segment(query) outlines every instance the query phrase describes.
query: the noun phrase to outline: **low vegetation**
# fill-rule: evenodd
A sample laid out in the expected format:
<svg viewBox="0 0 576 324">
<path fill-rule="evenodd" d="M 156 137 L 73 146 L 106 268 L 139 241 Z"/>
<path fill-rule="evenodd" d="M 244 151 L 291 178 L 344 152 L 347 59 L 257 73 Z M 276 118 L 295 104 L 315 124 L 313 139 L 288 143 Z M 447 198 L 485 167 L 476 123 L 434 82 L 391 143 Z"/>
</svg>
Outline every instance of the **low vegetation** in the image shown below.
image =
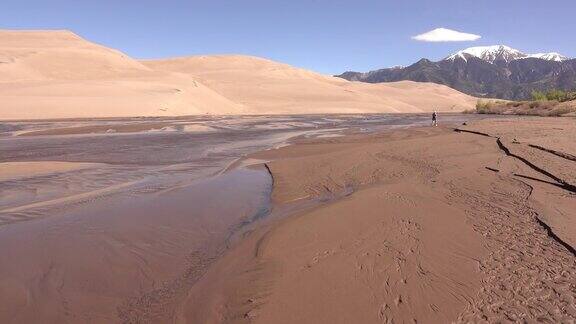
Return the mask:
<svg viewBox="0 0 576 324">
<path fill-rule="evenodd" d="M 526 101 L 481 100 L 477 102 L 475 111 L 468 111 L 469 113 L 488 114 L 523 115 L 546 116 L 576 116 L 576 91 L 549 90 L 548 92 L 538 91 L 532 91 L 532 100 Z"/>
<path fill-rule="evenodd" d="M 557 90 L 553 89 L 555 90 L 550 90 L 546 92 L 540 91 L 535 90 L 531 92 L 532 101 L 553 101 L 564 102 L 576 100 L 576 91 L 569 91 Z"/>
</svg>

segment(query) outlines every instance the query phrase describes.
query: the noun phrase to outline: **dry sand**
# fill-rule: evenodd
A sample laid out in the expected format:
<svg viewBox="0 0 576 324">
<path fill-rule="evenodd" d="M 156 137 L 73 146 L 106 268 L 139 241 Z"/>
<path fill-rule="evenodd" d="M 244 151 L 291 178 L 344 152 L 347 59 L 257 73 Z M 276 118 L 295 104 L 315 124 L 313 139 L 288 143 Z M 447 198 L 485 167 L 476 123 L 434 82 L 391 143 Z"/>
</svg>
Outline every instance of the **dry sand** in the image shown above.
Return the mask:
<svg viewBox="0 0 576 324">
<path fill-rule="evenodd" d="M 2 103 L 0 110 L 0 119 L 33 119 L 56 118 L 137 116 L 162 116 L 189 115 L 209 113 L 220 114 L 237 114 L 242 112 L 241 107 L 216 93 L 188 76 L 176 73 L 154 71 L 137 61 L 118 51 L 91 43 L 68 31 L 0 31 L 0 99 Z"/>
<path fill-rule="evenodd" d="M 186 73 L 231 100 L 241 104 L 252 113 L 260 114 L 297 113 L 328 113 L 423 112 L 435 110 L 446 111 L 460 111 L 473 108 L 476 103 L 476 99 L 445 86 L 429 83 L 420 83 L 407 81 L 382 84 L 370 84 L 358 82 L 351 82 L 338 78 L 324 75 L 261 58 L 238 55 L 216 55 L 212 56 L 201 56 L 149 61 L 142 62 L 153 69 Z"/>
<path fill-rule="evenodd" d="M 68 31 L 20 31 L 0 30 L 0 120 L 97 117 L 172 116 L 212 114 L 276 114 L 386 112 L 420 112 L 435 109 L 443 111 L 458 111 L 473 108 L 476 99 L 444 86 L 424 83 L 402 82 L 396 84 L 376 85 L 363 84 L 323 75 L 268 60 L 244 56 L 205 56 L 140 62 L 118 51 L 92 43 Z"/>
<path fill-rule="evenodd" d="M 279 210 L 288 206 L 305 206 L 294 215 L 274 221 L 253 232 L 215 264 L 191 290 L 177 313 L 178 323 L 348 323 L 546 322 L 569 323 L 576 321 L 576 268 L 574 223 L 576 198 L 572 186 L 560 182 L 574 175 L 574 161 L 545 150 L 529 151 L 526 147 L 532 142 L 565 154 L 574 154 L 572 143 L 563 139 L 566 134 L 574 134 L 574 121 L 567 119 L 521 119 L 512 121 L 484 121 L 463 126 L 466 130 L 488 132 L 490 136 L 444 128 L 425 128 L 397 131 L 376 135 L 305 141 L 293 146 L 256 154 L 252 158 L 272 160 L 268 165 L 274 179 L 273 200 Z M 561 127 L 559 132 L 538 132 Z M 513 137 L 523 144 L 514 144 Z"/>
</svg>

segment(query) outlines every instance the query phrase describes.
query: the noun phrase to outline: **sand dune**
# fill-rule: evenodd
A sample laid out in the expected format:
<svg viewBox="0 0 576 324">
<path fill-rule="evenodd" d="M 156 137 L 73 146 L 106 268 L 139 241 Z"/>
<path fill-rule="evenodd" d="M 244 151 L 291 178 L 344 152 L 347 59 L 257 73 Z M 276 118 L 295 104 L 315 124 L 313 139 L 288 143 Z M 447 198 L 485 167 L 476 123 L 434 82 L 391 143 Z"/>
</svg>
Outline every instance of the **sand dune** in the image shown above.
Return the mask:
<svg viewBox="0 0 576 324">
<path fill-rule="evenodd" d="M 260 114 L 295 113 L 319 113 L 404 112 L 423 112 L 437 109 L 443 111 L 460 111 L 472 108 L 476 99 L 444 86 L 429 83 L 401 82 L 389 84 L 370 84 L 348 81 L 338 78 L 323 75 L 277 62 L 255 57 L 236 55 L 218 55 L 216 56 L 201 56 L 149 61 L 142 61 L 146 65 L 155 69 L 187 73 L 231 100 L 245 105 L 251 112 Z"/>
<path fill-rule="evenodd" d="M 406 82 L 374 85 L 347 81 L 264 59 L 245 56 L 203 56 L 139 62 L 119 51 L 89 42 L 69 31 L 16 31 L 0 30 L 0 99 L 3 103 L 0 109 L 0 119 L 29 119 L 95 117 L 174 116 L 206 114 L 282 114 L 329 113 L 420 112 L 435 109 L 443 111 L 458 111 L 474 107 L 475 99 L 447 87 L 433 84 Z"/>
<path fill-rule="evenodd" d="M 155 71 L 122 53 L 102 46 L 91 43 L 68 31 L 0 31 L 0 99 L 3 103 L 0 109 L 0 119 L 24 119 L 92 117 L 147 116 L 168 116 L 212 113 L 219 114 L 242 113 L 241 107 L 219 95 L 190 77 L 176 73 Z"/>
<path fill-rule="evenodd" d="M 2 64 L 1 82 L 16 81 L 51 80 L 67 80 L 102 79 L 113 77 L 136 75 L 141 76 L 147 73 L 152 73 L 152 70 L 118 51 L 88 42 L 70 31 L 0 31 L 0 60 Z"/>
</svg>

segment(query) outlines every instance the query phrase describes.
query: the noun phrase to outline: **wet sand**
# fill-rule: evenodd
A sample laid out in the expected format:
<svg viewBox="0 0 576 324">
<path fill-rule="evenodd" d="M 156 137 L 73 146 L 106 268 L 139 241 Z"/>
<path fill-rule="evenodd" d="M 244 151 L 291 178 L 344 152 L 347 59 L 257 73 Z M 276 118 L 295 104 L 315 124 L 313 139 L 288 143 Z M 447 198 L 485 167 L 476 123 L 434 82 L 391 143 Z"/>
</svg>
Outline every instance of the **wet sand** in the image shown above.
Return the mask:
<svg viewBox="0 0 576 324">
<path fill-rule="evenodd" d="M 426 124 L 427 115 L 317 115 L 313 116 L 279 116 L 143 118 L 87 120 L 82 119 L 2 122 L 0 128 L 0 265 L 0 323 L 42 322 L 86 322 L 99 323 L 122 322 L 170 322 L 175 317 L 195 282 L 220 255 L 242 238 L 244 232 L 252 230 L 253 222 L 265 216 L 270 205 L 271 176 L 261 163 L 266 161 L 245 158 L 247 154 L 287 145 L 295 138 L 308 139 L 326 136 L 336 138 L 352 133 L 362 134 L 398 127 Z M 470 117 L 453 115 L 447 118 L 462 120 Z"/>
<path fill-rule="evenodd" d="M 187 184 L 195 180 L 218 174 L 233 165 L 247 154 L 288 144 L 291 139 L 298 137 L 341 136 L 348 133 L 372 132 L 393 127 L 405 127 L 427 123 L 427 116 L 417 115 L 318 115 L 314 116 L 278 116 L 212 117 L 208 116 L 194 117 L 144 119 L 140 118 L 88 120 L 78 119 L 47 121 L 0 122 L 0 191 L 0 224 L 19 222 L 60 213 L 65 209 L 114 196 L 156 191 Z M 462 115 L 454 115 L 445 118 L 460 120 L 470 118 Z"/>
<path fill-rule="evenodd" d="M 410 322 L 459 322 L 537 319 L 568 323 L 575 317 L 574 194 L 570 191 L 573 149 L 570 140 L 554 139 L 573 132 L 572 119 L 528 119 L 469 122 L 484 117 L 459 115 L 447 117 L 453 124 L 443 127 L 409 127 L 427 125 L 427 116 L 335 115 L 315 116 L 192 117 L 155 121 L 134 119 L 93 121 L 75 120 L 3 123 L 1 165 L 28 163 L 43 166 L 40 173 L 0 180 L 0 323 L 45 322 L 212 323 L 231 322 L 290 323 Z M 210 132 L 177 128 L 190 123 Z M 539 166 L 539 171 L 502 148 Z M 535 150 L 541 155 L 527 155 L 520 149 Z M 46 168 L 66 161 L 60 169 Z M 40 129 L 43 133 L 19 136 Z M 470 132 L 453 132 L 454 126 Z M 106 132 L 111 126 L 119 132 Z"/>
<path fill-rule="evenodd" d="M 0 165 L 2 172 L 0 175 L 0 181 L 5 181 L 28 177 L 32 177 L 51 174 L 54 173 L 67 172 L 97 166 L 97 164 L 87 163 L 54 162 L 52 161 L 44 161 L 42 162 L 5 162 Z"/>
<path fill-rule="evenodd" d="M 456 132 L 452 127 L 422 128 L 332 139 L 303 140 L 291 146 L 256 154 L 252 158 L 271 160 L 267 165 L 274 177 L 273 200 L 277 209 L 307 201 L 316 202 L 293 215 L 259 228 L 212 266 L 191 290 L 177 317 L 181 323 L 381 323 L 415 322 L 434 323 L 459 322 L 538 322 L 570 323 L 576 319 L 576 262 L 573 225 L 576 198 L 571 181 L 575 169 L 574 161 L 566 157 L 575 154 L 572 144 L 563 145 L 567 134 L 575 134 L 574 119 L 544 119 L 517 118 L 503 121 L 483 121 L 461 126 L 464 131 Z M 528 151 L 533 142 L 546 148 Z M 562 129 L 556 133 L 546 131 L 553 128 Z"/>
<path fill-rule="evenodd" d="M 271 184 L 267 171 L 242 169 L 230 172 L 223 176 L 198 181 L 182 188 L 150 193 L 108 198 L 105 204 L 94 204 L 89 208 L 73 208 L 49 217 L 42 217 L 33 221 L 21 221 L 0 228 L 0 319 L 1 323 L 80 323 L 141 322 L 169 322 L 173 301 L 181 297 L 206 269 L 228 246 L 231 235 L 266 211 Z"/>
</svg>

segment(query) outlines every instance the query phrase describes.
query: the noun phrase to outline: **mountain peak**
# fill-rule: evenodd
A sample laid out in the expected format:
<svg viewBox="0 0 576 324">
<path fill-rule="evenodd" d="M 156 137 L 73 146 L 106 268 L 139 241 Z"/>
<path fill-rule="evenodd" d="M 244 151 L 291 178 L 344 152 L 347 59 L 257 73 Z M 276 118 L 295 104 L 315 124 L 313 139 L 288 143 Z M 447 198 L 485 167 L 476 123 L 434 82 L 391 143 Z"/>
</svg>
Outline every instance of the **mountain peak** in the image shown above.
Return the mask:
<svg viewBox="0 0 576 324">
<path fill-rule="evenodd" d="M 485 46 L 471 47 L 457 52 L 447 57 L 445 60 L 454 60 L 458 58 L 466 60 L 471 57 L 476 57 L 488 62 L 493 63 L 496 61 L 502 61 L 509 62 L 515 59 L 526 57 L 527 55 L 517 50 L 505 45 L 495 45 L 491 46 Z"/>
<path fill-rule="evenodd" d="M 563 55 L 556 52 L 551 52 L 549 53 L 544 53 L 528 54 L 528 57 L 530 57 L 542 59 L 550 61 L 554 61 L 561 62 L 569 59 L 569 58 Z"/>
<path fill-rule="evenodd" d="M 519 59 L 528 58 L 537 58 L 550 61 L 563 61 L 569 59 L 567 57 L 555 52 L 547 53 L 527 54 L 505 45 L 494 45 L 490 46 L 485 46 L 471 47 L 457 52 L 444 59 L 447 60 L 451 60 L 462 59 L 466 61 L 471 57 L 475 57 L 491 63 L 498 61 L 503 61 L 508 62 Z"/>
<path fill-rule="evenodd" d="M 421 58 L 420 60 L 415 63 L 416 64 L 429 64 L 433 63 L 432 61 L 426 58 Z"/>
</svg>

